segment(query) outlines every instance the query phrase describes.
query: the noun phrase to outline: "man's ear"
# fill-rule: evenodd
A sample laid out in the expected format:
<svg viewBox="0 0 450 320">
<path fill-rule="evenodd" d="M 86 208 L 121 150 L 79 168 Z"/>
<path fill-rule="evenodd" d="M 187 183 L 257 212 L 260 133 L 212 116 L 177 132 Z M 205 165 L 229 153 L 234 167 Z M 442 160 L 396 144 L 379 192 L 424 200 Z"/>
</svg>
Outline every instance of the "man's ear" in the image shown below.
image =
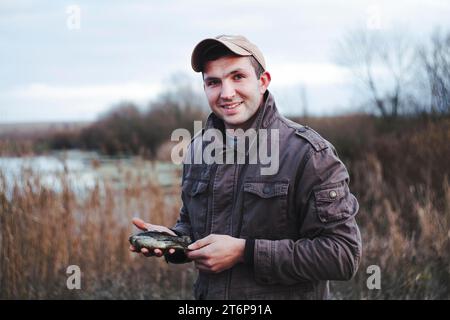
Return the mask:
<svg viewBox="0 0 450 320">
<path fill-rule="evenodd" d="M 269 72 L 268 71 L 264 71 L 261 75 L 259 80 L 260 88 L 260 93 L 263 94 L 265 93 L 269 85 L 271 80 L 271 76 Z"/>
</svg>

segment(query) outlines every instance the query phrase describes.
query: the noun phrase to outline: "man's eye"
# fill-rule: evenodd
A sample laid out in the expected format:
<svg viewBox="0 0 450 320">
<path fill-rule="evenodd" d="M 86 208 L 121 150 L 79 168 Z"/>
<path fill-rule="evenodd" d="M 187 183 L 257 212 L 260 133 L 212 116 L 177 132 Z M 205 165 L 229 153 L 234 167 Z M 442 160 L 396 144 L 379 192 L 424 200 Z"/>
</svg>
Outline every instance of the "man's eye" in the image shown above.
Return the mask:
<svg viewBox="0 0 450 320">
<path fill-rule="evenodd" d="M 234 77 L 235 80 L 239 80 L 245 77 L 241 74 L 236 74 Z"/>
<path fill-rule="evenodd" d="M 207 86 L 213 86 L 219 83 L 218 82 L 217 80 L 212 80 L 207 82 Z"/>
</svg>

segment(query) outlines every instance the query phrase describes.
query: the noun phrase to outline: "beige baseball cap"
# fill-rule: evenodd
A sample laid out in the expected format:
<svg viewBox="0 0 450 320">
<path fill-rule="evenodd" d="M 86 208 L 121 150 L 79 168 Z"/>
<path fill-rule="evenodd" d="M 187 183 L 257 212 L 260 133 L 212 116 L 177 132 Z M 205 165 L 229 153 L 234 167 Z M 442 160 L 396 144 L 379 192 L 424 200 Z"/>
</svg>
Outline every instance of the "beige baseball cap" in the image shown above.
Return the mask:
<svg viewBox="0 0 450 320">
<path fill-rule="evenodd" d="M 265 61 L 262 53 L 255 44 L 251 43 L 248 39 L 243 36 L 239 35 L 221 35 L 214 38 L 208 38 L 203 40 L 197 44 L 193 51 L 191 58 L 191 63 L 192 67 L 195 72 L 201 72 L 203 66 L 205 55 L 208 51 L 218 45 L 222 45 L 226 47 L 234 53 L 240 56 L 253 56 L 260 64 L 265 71 L 266 68 Z"/>
</svg>

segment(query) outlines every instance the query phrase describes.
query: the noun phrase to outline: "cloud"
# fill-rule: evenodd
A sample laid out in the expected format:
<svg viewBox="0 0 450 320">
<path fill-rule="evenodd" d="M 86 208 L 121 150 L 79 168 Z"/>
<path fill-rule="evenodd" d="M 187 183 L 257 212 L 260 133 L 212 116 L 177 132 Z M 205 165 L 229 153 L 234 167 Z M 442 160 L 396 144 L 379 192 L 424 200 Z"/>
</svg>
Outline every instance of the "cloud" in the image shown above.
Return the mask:
<svg viewBox="0 0 450 320">
<path fill-rule="evenodd" d="M 43 83 L 34 83 L 11 90 L 10 95 L 20 99 L 42 99 L 71 100 L 75 99 L 80 100 L 91 100 L 89 99 L 114 101 L 123 100 L 129 100 L 133 101 L 140 100 L 144 100 L 153 97 L 160 92 L 160 86 L 156 84 L 132 83 L 127 83 L 103 85 L 79 86 L 56 86 Z"/>
<path fill-rule="evenodd" d="M 272 82 L 278 86 L 285 85 L 289 85 L 302 84 L 310 86 L 317 86 L 341 84 L 347 82 L 350 76 L 348 71 L 344 68 L 333 64 L 325 63 L 284 63 L 278 64 L 274 63 L 272 67 L 268 70 L 271 74 L 272 78 Z"/>
<path fill-rule="evenodd" d="M 343 94 L 354 78 L 344 69 L 332 63 L 333 44 L 356 25 L 365 26 L 373 13 L 370 8 L 379 7 L 380 18 L 388 31 L 398 24 L 412 27 L 408 33 L 421 40 L 428 39 L 428 32 L 438 24 L 445 30 L 449 28 L 450 1 L 446 0 L 417 0 L 393 2 L 389 0 L 350 0 L 343 3 L 330 0 L 305 1 L 233 0 L 222 2 L 195 0 L 112 2 L 105 3 L 80 0 L 73 2 L 40 1 L 38 7 L 35 0 L 1 0 L 0 5 L 0 32 L 6 43 L 5 50 L 0 50 L 0 61 L 5 61 L 0 69 L 0 121 L 47 119 L 92 119 L 100 112 L 123 100 L 145 103 L 161 90 L 155 83 L 168 84 L 163 79 L 178 71 L 192 72 L 190 68 L 190 55 L 194 45 L 204 37 L 225 33 L 242 33 L 257 44 L 264 53 L 272 78 L 271 87 L 291 86 L 298 102 L 298 87 L 306 87 L 312 110 L 321 110 L 321 106 L 335 105 L 333 101 L 344 101 Z M 81 29 L 75 32 L 67 28 L 67 7 L 70 3 L 81 7 Z"/>
<path fill-rule="evenodd" d="M 122 101 L 130 101 L 142 106 L 161 92 L 161 88 L 159 84 L 154 84 L 134 82 L 132 83 L 120 83 L 104 85 L 66 86 L 61 86 L 44 83 L 33 83 L 6 91 L 0 92 L 0 122 L 41 121 L 49 120 L 53 121 L 68 120 L 93 120 L 101 113 L 113 106 Z"/>
</svg>

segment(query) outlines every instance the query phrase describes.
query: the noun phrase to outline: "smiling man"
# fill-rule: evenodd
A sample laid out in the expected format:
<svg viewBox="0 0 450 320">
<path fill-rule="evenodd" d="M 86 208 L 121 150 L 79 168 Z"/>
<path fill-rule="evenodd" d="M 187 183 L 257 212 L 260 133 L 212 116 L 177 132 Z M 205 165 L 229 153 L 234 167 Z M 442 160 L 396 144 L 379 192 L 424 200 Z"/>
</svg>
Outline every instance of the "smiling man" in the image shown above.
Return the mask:
<svg viewBox="0 0 450 320">
<path fill-rule="evenodd" d="M 238 56 L 225 56 L 220 59 L 206 62 L 203 73 L 205 93 L 209 104 L 214 114 L 224 122 L 225 128 L 236 129 L 240 128 L 245 130 L 249 128 L 256 113 L 261 103 L 270 81 L 270 74 L 267 72 L 262 72 L 259 76 L 253 65 L 258 62 L 252 63 L 253 59 L 249 57 L 245 58 Z"/>
<path fill-rule="evenodd" d="M 348 188 L 349 174 L 331 144 L 311 129 L 286 119 L 278 113 L 274 98 L 267 89 L 271 80 L 262 52 L 243 36 L 219 36 L 201 41 L 192 52 L 192 68 L 203 75 L 205 93 L 212 112 L 206 122 L 203 132 L 212 129 L 222 133 L 225 138 L 222 153 L 236 148 L 236 140 L 250 130 L 266 138 L 269 151 L 279 148 L 277 171 L 264 175 L 260 169 L 265 163 L 238 162 L 193 164 L 187 161 L 183 166 L 182 191 L 183 204 L 177 224 L 171 229 L 135 219 L 134 224 L 143 229 L 153 229 L 179 235 L 189 235 L 195 241 L 186 253 L 171 250 L 167 252 L 142 250 L 145 255 L 165 256 L 169 262 L 178 263 L 193 261 L 199 272 L 194 291 L 196 299 L 323 299 L 329 297 L 328 280 L 350 280 L 357 270 L 361 255 L 361 237 L 355 218 L 359 204 Z M 193 140 L 189 152 L 188 157 L 205 149 L 208 145 L 199 133 Z M 255 149 L 249 148 L 243 151 L 243 159 L 250 159 Z M 250 137 L 249 146 L 256 141 Z M 264 139 L 258 139 L 258 148 Z"/>
</svg>

